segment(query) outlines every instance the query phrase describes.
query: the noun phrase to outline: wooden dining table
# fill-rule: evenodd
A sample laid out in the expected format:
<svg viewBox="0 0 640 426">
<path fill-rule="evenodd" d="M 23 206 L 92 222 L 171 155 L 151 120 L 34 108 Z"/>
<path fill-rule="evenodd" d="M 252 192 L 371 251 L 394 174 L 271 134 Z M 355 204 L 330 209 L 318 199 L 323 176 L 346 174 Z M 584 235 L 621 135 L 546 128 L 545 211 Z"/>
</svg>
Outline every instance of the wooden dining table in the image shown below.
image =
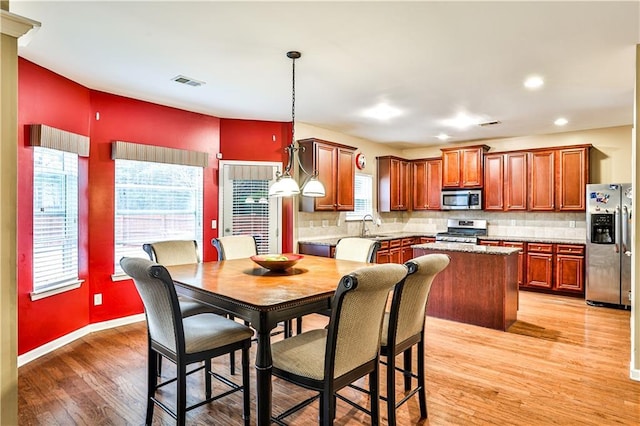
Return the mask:
<svg viewBox="0 0 640 426">
<path fill-rule="evenodd" d="M 167 267 L 174 281 L 179 294 L 187 296 L 225 311 L 248 322 L 255 329 L 257 337 L 257 350 L 255 364 L 256 372 L 257 425 L 267 425 L 271 424 L 272 404 L 272 358 L 270 342 L 271 332 L 279 322 L 293 319 L 312 313 L 325 311 L 330 308 L 331 299 L 341 277 L 367 264 L 365 263 L 306 255 L 292 268 L 280 272 L 270 271 L 257 265 L 250 258 L 170 266 Z"/>
</svg>

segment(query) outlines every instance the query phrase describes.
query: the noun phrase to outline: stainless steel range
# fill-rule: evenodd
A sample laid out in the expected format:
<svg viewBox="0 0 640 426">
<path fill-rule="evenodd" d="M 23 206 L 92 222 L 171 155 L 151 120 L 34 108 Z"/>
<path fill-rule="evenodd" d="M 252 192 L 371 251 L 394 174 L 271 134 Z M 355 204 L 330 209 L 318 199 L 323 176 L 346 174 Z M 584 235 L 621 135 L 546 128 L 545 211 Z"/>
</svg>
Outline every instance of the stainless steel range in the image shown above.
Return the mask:
<svg viewBox="0 0 640 426">
<path fill-rule="evenodd" d="M 487 220 L 455 219 L 447 219 L 447 232 L 441 232 L 436 235 L 436 242 L 449 242 L 456 243 L 477 244 L 477 237 L 487 235 Z"/>
</svg>

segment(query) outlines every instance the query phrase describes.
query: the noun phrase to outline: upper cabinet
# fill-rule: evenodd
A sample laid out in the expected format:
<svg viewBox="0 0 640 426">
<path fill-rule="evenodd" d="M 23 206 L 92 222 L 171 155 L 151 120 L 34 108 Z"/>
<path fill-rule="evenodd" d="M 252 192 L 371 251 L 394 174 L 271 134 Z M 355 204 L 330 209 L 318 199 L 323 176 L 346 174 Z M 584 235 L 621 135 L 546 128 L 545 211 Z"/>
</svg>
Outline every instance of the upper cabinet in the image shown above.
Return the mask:
<svg viewBox="0 0 640 426">
<path fill-rule="evenodd" d="M 527 182 L 527 166 L 528 152 L 509 152 L 507 153 L 494 153 L 485 155 L 484 162 L 484 209 L 496 211 L 517 211 L 527 210 L 528 187 Z"/>
<path fill-rule="evenodd" d="M 529 197 L 530 211 L 584 211 L 586 206 L 586 185 L 589 180 L 589 155 L 590 145 L 579 145 L 549 150 L 531 151 L 530 156 L 529 173 L 531 184 Z"/>
<path fill-rule="evenodd" d="M 441 206 L 442 163 L 442 158 L 433 158 L 429 159 L 411 160 L 412 176 L 412 210 L 439 210 Z"/>
<path fill-rule="evenodd" d="M 485 145 L 478 145 L 459 148 L 447 148 L 441 149 L 442 153 L 442 188 L 481 188 L 483 185 L 483 159 L 484 153 L 490 148 Z"/>
<path fill-rule="evenodd" d="M 300 196 L 300 210 L 305 212 L 324 211 L 354 211 L 355 161 L 355 152 L 357 148 L 313 138 L 298 140 L 299 147 L 304 148 L 299 154 L 300 164 L 308 173 L 318 172 L 318 178 L 325 188 L 326 193 L 325 197 L 312 198 Z M 301 181 L 309 177 L 301 172 L 300 175 Z"/>
<path fill-rule="evenodd" d="M 490 211 L 585 211 L 585 190 L 589 175 L 589 153 L 590 145 L 582 145 L 559 148 L 548 148 L 536 150 L 485 154 L 484 167 L 484 209 Z"/>
<path fill-rule="evenodd" d="M 377 175 L 378 183 L 377 190 L 378 212 L 402 211 L 410 209 L 410 199 L 409 201 L 411 187 L 410 174 L 410 162 L 404 159 L 392 156 L 385 156 L 381 157 L 377 157 Z"/>
</svg>

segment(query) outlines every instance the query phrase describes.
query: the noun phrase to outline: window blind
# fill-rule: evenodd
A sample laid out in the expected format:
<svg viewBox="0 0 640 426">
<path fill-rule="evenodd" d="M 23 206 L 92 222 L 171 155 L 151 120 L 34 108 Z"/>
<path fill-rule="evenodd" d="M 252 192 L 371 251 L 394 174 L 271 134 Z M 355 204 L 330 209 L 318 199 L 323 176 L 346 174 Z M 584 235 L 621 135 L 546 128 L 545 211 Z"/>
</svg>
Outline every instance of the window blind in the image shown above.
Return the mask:
<svg viewBox="0 0 640 426">
<path fill-rule="evenodd" d="M 251 235 L 256 238 L 259 254 L 266 254 L 269 250 L 269 205 L 268 194 L 269 180 L 255 180 L 235 179 L 231 181 L 233 186 L 232 209 L 232 223 L 233 235 Z M 272 175 L 272 167 L 268 167 Z"/>
<path fill-rule="evenodd" d="M 37 293 L 78 279 L 78 155 L 74 153 L 34 146 L 33 221 L 33 291 Z"/>
<path fill-rule="evenodd" d="M 149 257 L 142 249 L 142 244 L 160 241 L 180 239 L 197 240 L 200 251 L 202 247 L 203 174 L 202 167 L 188 166 L 119 159 L 115 163 L 115 260 L 114 272 L 121 273 L 119 262 L 122 256 Z"/>
</svg>

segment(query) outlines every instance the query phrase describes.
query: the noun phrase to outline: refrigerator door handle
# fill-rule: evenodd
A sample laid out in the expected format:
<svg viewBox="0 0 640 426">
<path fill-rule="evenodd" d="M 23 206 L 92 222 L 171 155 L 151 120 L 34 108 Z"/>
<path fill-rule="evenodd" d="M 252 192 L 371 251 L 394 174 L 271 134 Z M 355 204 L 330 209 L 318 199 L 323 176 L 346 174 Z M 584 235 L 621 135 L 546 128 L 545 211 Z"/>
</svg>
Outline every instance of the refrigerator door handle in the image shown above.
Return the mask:
<svg viewBox="0 0 640 426">
<path fill-rule="evenodd" d="M 631 252 L 629 248 L 630 235 L 629 231 L 630 213 L 627 206 L 625 204 L 622 208 L 622 243 L 623 253 L 628 256 L 631 256 Z"/>
</svg>

